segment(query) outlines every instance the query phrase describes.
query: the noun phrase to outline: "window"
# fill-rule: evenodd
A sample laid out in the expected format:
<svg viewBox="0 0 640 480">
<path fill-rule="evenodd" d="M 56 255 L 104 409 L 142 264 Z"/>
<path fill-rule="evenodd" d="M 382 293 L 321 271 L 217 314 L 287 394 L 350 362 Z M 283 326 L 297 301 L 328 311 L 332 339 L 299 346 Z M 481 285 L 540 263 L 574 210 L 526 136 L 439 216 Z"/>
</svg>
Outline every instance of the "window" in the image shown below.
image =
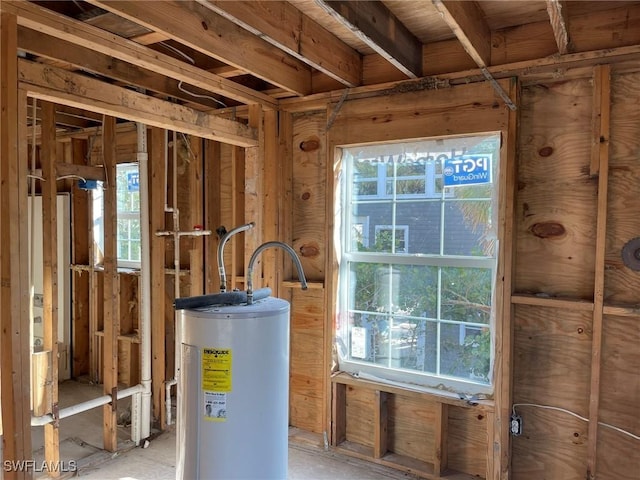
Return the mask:
<svg viewBox="0 0 640 480">
<path fill-rule="evenodd" d="M 377 248 L 383 251 L 387 251 L 397 253 L 408 253 L 408 233 L 409 227 L 406 225 L 376 225 L 375 230 L 375 239 Z"/>
<path fill-rule="evenodd" d="M 413 142 L 343 148 L 340 190 L 342 221 L 340 243 L 338 350 L 341 370 L 370 374 L 391 380 L 430 386 L 444 385 L 451 389 L 487 393 L 491 391 L 492 321 L 494 316 L 493 297 L 497 262 L 496 219 L 498 193 L 493 178 L 497 178 L 500 135 L 486 135 L 426 140 Z"/>
<path fill-rule="evenodd" d="M 116 171 L 117 228 L 117 254 L 119 267 L 139 268 L 141 259 L 141 235 L 139 181 L 139 171 L 137 163 L 117 164 Z M 94 237 L 101 251 L 103 251 L 104 239 L 103 217 L 104 207 L 102 188 L 93 191 L 94 228 Z"/>
</svg>

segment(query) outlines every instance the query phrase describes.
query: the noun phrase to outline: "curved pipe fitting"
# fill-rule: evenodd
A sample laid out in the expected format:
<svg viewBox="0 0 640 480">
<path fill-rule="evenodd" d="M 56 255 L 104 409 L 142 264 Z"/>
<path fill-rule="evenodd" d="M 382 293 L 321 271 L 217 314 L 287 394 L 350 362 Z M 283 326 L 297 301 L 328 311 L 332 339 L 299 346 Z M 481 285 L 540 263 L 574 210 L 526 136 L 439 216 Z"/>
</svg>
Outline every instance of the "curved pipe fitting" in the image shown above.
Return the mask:
<svg viewBox="0 0 640 480">
<path fill-rule="evenodd" d="M 220 283 L 220 292 L 226 292 L 226 276 L 224 264 L 224 249 L 225 245 L 230 238 L 234 235 L 241 232 L 251 229 L 256 225 L 253 221 L 249 223 L 235 228 L 223 235 L 218 246 L 217 253 L 217 257 L 219 273 Z"/>
<path fill-rule="evenodd" d="M 291 257 L 296 267 L 302 290 L 307 290 L 307 281 L 299 258 L 292 247 L 282 242 L 276 241 L 270 241 L 262 244 L 254 251 L 250 258 L 247 271 L 247 304 L 250 305 L 253 303 L 253 285 L 252 281 L 253 265 L 259 253 L 268 248 L 273 247 L 278 247 L 284 249 Z"/>
</svg>

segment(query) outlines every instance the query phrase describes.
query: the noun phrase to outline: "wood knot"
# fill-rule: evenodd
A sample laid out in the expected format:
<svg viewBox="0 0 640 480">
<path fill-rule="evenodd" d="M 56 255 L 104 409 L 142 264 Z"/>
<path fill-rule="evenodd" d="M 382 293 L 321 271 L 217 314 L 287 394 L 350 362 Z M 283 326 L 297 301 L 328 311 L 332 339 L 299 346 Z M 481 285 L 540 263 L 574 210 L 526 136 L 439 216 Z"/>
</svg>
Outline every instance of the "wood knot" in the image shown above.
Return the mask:
<svg viewBox="0 0 640 480">
<path fill-rule="evenodd" d="M 543 222 L 541 223 L 537 223 L 531 226 L 529 230 L 532 234 L 540 238 L 548 238 L 561 237 L 565 235 L 566 231 L 563 225 L 559 223 L 553 222 Z"/>
<path fill-rule="evenodd" d="M 310 199 L 311 195 L 309 192 L 304 192 L 301 197 L 303 201 L 304 199 L 305 201 Z"/>
<path fill-rule="evenodd" d="M 320 143 L 319 138 L 315 137 L 301 142 L 299 146 L 300 149 L 305 152 L 309 152 L 317 150 L 320 148 Z"/>
<path fill-rule="evenodd" d="M 307 258 L 314 258 L 319 256 L 320 252 L 319 245 L 314 242 L 306 244 L 303 244 L 299 249 L 301 256 Z"/>
<path fill-rule="evenodd" d="M 548 157 L 553 153 L 554 149 L 550 146 L 547 146 L 542 148 L 538 152 L 541 157 Z"/>
<path fill-rule="evenodd" d="M 202 28 L 206 31 L 207 31 L 209 27 L 208 26 L 206 22 L 204 21 L 201 22 Z"/>
</svg>

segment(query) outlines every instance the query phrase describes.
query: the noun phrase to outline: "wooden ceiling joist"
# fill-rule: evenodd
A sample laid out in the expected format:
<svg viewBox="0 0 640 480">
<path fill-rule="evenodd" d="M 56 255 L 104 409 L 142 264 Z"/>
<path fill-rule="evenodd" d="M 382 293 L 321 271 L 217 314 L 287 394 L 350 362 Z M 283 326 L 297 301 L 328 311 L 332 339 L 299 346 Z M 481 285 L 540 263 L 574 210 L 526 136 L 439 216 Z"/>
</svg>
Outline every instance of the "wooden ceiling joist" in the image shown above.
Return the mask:
<svg viewBox="0 0 640 480">
<path fill-rule="evenodd" d="M 152 9 L 144 2 L 89 0 L 90 3 L 142 25 L 154 31 L 161 32 L 178 42 L 230 65 L 235 66 L 257 77 L 300 95 L 305 95 L 311 93 L 311 69 L 304 63 L 207 8 L 193 1 L 170 1 L 156 2 Z"/>
<path fill-rule="evenodd" d="M 568 29 L 568 11 L 566 2 L 562 0 L 546 0 L 547 10 L 554 35 L 558 48 L 558 52 L 562 55 L 569 53 L 570 49 L 570 43 Z"/>
<path fill-rule="evenodd" d="M 472 1 L 464 2 L 449 0 L 432 0 L 433 4 L 440 13 L 443 19 L 451 29 L 465 50 L 480 68 L 491 65 L 491 32 L 488 26 L 484 20 L 484 16 L 476 3 Z"/>
<path fill-rule="evenodd" d="M 246 125 L 210 114 L 147 96 L 143 94 L 71 72 L 20 59 L 19 64 L 19 79 L 21 87 L 27 90 L 30 96 L 74 107 L 90 109 L 103 114 L 173 130 L 243 147 L 257 146 L 257 133 Z"/>
<path fill-rule="evenodd" d="M 392 13 L 382 2 L 377 1 L 361 2 L 316 0 L 317 4 L 348 28 L 370 47 L 410 78 L 417 78 L 422 76 L 422 44 Z"/>
<path fill-rule="evenodd" d="M 316 22 L 303 14 L 288 2 L 282 1 L 259 2 L 253 1 L 240 1 L 196 0 L 201 4 L 297 58 L 345 85 L 351 87 L 360 85 L 362 77 L 362 60 L 359 53 Z"/>
<path fill-rule="evenodd" d="M 42 57 L 61 60 L 79 69 L 113 79 L 141 89 L 152 91 L 188 102 L 201 103 L 209 109 L 220 108 L 219 104 L 211 100 L 186 94 L 184 90 L 178 87 L 178 81 L 123 61 L 105 54 L 98 53 L 87 48 L 22 27 L 19 27 L 18 44 L 21 50 Z M 207 93 L 199 90 L 193 93 L 200 95 Z"/>
<path fill-rule="evenodd" d="M 3 0 L 2 10 L 17 16 L 19 25 L 69 42 L 78 44 L 95 51 L 153 71 L 157 73 L 224 96 L 248 104 L 261 104 L 267 108 L 277 109 L 277 101 L 268 96 L 169 56 L 128 40 L 116 36 L 100 29 L 55 13 L 32 3 Z"/>
</svg>

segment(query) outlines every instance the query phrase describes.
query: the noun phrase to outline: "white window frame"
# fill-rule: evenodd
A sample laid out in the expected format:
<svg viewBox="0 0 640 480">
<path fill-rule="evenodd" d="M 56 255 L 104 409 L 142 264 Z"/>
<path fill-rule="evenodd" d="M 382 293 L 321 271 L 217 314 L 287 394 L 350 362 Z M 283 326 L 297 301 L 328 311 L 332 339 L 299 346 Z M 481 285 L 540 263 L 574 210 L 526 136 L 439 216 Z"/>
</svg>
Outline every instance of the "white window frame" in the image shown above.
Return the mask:
<svg viewBox="0 0 640 480">
<path fill-rule="evenodd" d="M 98 182 L 98 187 L 93 192 L 93 220 L 94 240 L 100 251 L 104 252 L 104 203 L 103 186 L 101 182 Z M 131 248 L 128 248 L 129 254 L 126 258 L 120 256 L 120 235 L 117 239 L 116 254 L 118 255 L 117 264 L 119 268 L 132 269 L 139 269 L 141 266 L 141 260 L 131 259 Z M 117 210 L 116 214 L 118 221 L 126 220 L 130 226 L 130 222 L 136 220 L 141 221 L 141 215 L 140 211 L 130 210 L 121 210 L 116 200 Z M 134 167 L 138 169 L 139 165 L 136 161 L 127 163 L 121 163 L 116 166 L 117 176 L 121 170 L 128 170 Z M 131 228 L 129 227 L 128 241 L 136 241 L 135 237 L 131 238 Z M 140 242 L 142 239 L 136 239 Z"/>
<path fill-rule="evenodd" d="M 491 273 L 491 320 L 489 324 L 447 320 L 440 318 L 440 300 L 438 300 L 438 318 L 425 318 L 425 322 L 436 322 L 438 335 L 436 343 L 438 349 L 436 374 L 378 365 L 370 362 L 348 358 L 348 351 L 352 346 L 349 332 L 345 341 L 344 335 L 337 331 L 340 368 L 351 373 L 367 374 L 393 381 L 404 383 L 415 383 L 427 387 L 437 387 L 442 385 L 446 388 L 461 392 L 493 394 L 493 359 L 494 347 L 492 338 L 489 379 L 487 383 L 468 378 L 449 377 L 440 372 L 440 325 L 459 325 L 460 329 L 472 328 L 481 329 L 489 327 L 493 334 L 496 312 L 499 307 L 495 303 L 497 265 L 498 261 L 498 244 L 492 257 L 445 255 L 443 251 L 443 240 L 441 240 L 440 254 L 400 255 L 391 253 L 351 251 L 352 245 L 350 216 L 352 199 L 365 200 L 372 199 L 374 195 L 354 195 L 355 185 L 347 164 L 350 160 L 344 153 L 350 147 L 344 146 L 342 158 L 344 173 L 341 185 L 341 201 L 342 225 L 339 252 L 340 264 L 338 302 L 342 328 L 350 321 L 348 302 L 350 288 L 347 288 L 351 262 L 370 263 L 388 263 L 393 256 L 393 265 L 419 265 L 437 267 L 439 272 L 441 267 L 489 269 Z M 492 210 L 498 212 L 498 200 L 497 183 L 493 183 Z M 442 202 L 454 195 L 449 188 L 444 188 L 437 195 Z M 499 146 L 500 137 L 492 131 L 477 135 L 468 135 L 468 137 L 485 136 L 494 136 Z M 409 195 L 417 201 L 426 195 Z M 494 158 L 499 162 L 498 146 Z M 439 273 L 437 282 L 441 282 L 441 274 Z M 431 170 L 435 173 L 435 166 L 431 165 Z M 408 230 L 406 236 L 408 252 Z M 379 180 L 378 194 L 381 189 Z M 394 226 L 382 226 L 390 229 Z M 442 291 L 439 284 L 439 296 Z M 443 239 L 443 228 L 440 233 Z M 388 348 L 393 348 L 390 342 Z"/>
<path fill-rule="evenodd" d="M 392 253 L 409 253 L 409 225 L 375 225 L 374 231 L 376 240 L 377 240 L 378 236 L 381 231 L 389 231 L 393 232 L 392 239 Z M 398 231 L 403 232 L 404 247 L 400 250 L 396 250 L 396 240 Z"/>
</svg>

